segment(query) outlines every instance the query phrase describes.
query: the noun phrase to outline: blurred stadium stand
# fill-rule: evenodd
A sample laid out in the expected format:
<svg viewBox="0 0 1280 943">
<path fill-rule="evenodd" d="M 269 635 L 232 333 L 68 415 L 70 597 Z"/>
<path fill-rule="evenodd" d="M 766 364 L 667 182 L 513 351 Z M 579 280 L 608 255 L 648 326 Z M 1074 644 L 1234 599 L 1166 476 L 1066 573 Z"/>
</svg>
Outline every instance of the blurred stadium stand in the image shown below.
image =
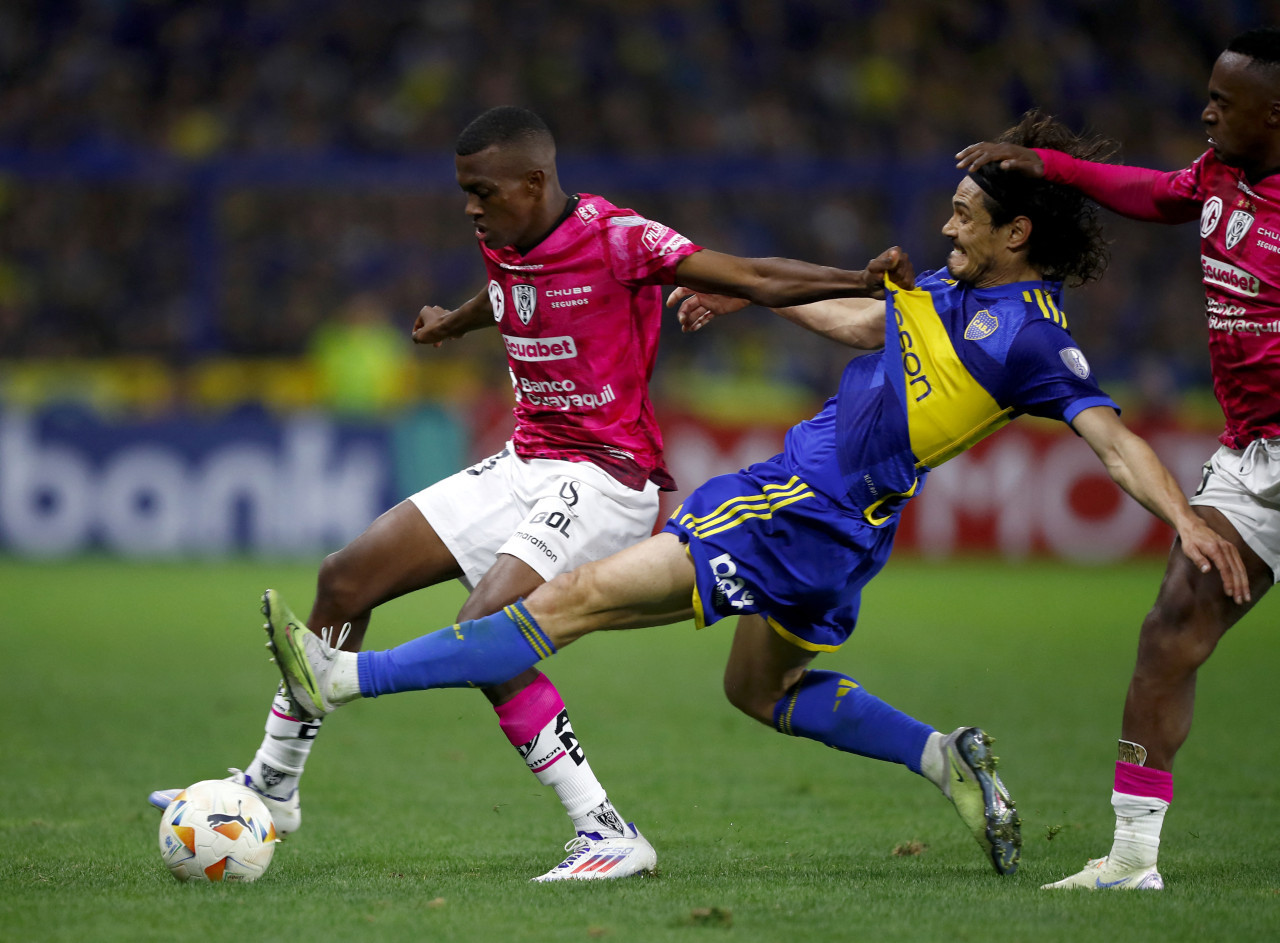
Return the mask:
<svg viewBox="0 0 1280 943">
<path fill-rule="evenodd" d="M 400 454 L 422 457 L 423 436 L 444 435 L 441 471 L 487 446 L 489 428 L 500 428 L 506 372 L 497 338 L 475 335 L 441 350 L 413 350 L 406 333 L 421 304 L 457 305 L 479 287 L 483 273 L 452 177 L 452 138 L 471 117 L 494 104 L 521 103 L 541 112 L 557 134 L 566 189 L 601 193 L 714 248 L 746 255 L 784 255 L 855 268 L 892 243 L 906 246 L 921 269 L 938 264 L 947 249 L 939 231 L 956 177 L 951 156 L 963 144 L 998 133 L 1033 104 L 1123 143 L 1126 160 L 1174 169 L 1204 149 L 1198 120 L 1210 63 L 1231 34 L 1280 17 L 1280 3 L 1079 0 L 948 3 L 937 0 L 668 0 L 424 0 L 257 0 L 200 5 L 172 0 L 11 1 L 0 11 L 0 418 L 0 546 L 23 548 L 13 537 L 16 508 L 37 524 L 56 512 L 53 491 L 31 506 L 34 466 L 18 466 L 12 449 L 66 433 L 70 443 L 105 422 L 104 443 L 124 441 L 138 423 L 276 421 L 276 449 L 301 409 L 419 443 Z M 1194 227 L 1166 230 L 1111 220 L 1113 263 L 1103 282 L 1067 295 L 1071 327 L 1104 382 L 1136 417 L 1211 431 L 1219 419 L 1209 394 Z M 683 338 L 670 318 L 655 385 L 670 409 L 721 424 L 748 417 L 778 426 L 803 415 L 832 390 L 845 358 L 828 344 L 752 311 L 731 328 Z M 376 505 L 433 476 L 385 469 Z M 111 449 L 81 456 L 100 473 Z M 104 543 L 100 522 L 79 544 Z M 254 511 L 241 500 L 242 537 Z"/>
</svg>

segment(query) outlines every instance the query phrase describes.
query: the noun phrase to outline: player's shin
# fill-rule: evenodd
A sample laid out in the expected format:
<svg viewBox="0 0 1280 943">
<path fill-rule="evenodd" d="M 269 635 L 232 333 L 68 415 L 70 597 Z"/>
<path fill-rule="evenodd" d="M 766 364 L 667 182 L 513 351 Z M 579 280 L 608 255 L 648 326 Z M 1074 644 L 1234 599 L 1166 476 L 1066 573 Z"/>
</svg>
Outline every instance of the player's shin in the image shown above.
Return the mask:
<svg viewBox="0 0 1280 943">
<path fill-rule="evenodd" d="M 616 811 L 593 772 L 577 739 L 563 701 L 558 691 L 546 676 L 539 673 L 535 681 L 506 702 L 494 706 L 502 730 L 540 783 L 553 789 L 578 833 L 595 833 L 605 838 L 625 835 L 625 822 Z"/>
<path fill-rule="evenodd" d="M 904 765 L 918 774 L 924 745 L 934 730 L 867 692 L 851 678 L 832 671 L 809 670 L 776 705 L 774 711 L 774 726 L 782 733 L 816 740 L 844 751 Z"/>
<path fill-rule="evenodd" d="M 360 693 L 367 698 L 384 694 L 443 687 L 492 686 L 506 681 L 555 653 L 556 649 L 521 603 L 517 602 L 490 616 L 457 624 L 411 641 L 390 650 L 360 652 L 357 661 Z"/>
<path fill-rule="evenodd" d="M 282 686 L 274 696 L 266 722 L 263 741 L 245 772 L 257 790 L 270 796 L 282 799 L 289 797 L 295 790 L 321 725 L 322 719 L 306 720 L 295 718 Z"/>
<path fill-rule="evenodd" d="M 1112 803 L 1116 818 L 1113 845 L 1108 857 L 1113 867 L 1132 871 L 1156 867 L 1162 825 L 1173 796 L 1172 772 L 1143 767 L 1146 751 L 1140 745 L 1121 740 L 1120 757 L 1116 764 Z"/>
</svg>

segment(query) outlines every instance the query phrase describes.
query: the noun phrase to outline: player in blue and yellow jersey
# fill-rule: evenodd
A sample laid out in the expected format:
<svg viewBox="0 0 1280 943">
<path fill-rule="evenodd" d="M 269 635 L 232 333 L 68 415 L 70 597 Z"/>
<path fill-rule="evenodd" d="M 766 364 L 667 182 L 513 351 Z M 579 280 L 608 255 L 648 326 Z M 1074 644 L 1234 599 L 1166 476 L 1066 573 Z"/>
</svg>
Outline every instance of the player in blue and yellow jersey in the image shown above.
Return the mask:
<svg viewBox="0 0 1280 943">
<path fill-rule="evenodd" d="M 298 708 L 319 716 L 350 700 L 406 690 L 484 684 L 510 677 L 591 631 L 666 624 L 693 616 L 699 626 L 739 616 L 724 682 L 729 700 L 744 712 L 786 734 L 813 739 L 848 752 L 898 763 L 931 780 L 953 803 L 1000 874 L 1016 869 L 1021 842 L 1017 812 L 995 770 L 988 736 L 978 727 L 962 727 L 947 735 L 893 708 L 842 673 L 810 668 L 817 654 L 838 648 L 855 628 L 862 587 L 881 569 L 890 552 L 901 509 L 935 468 L 1022 413 L 1066 421 L 1092 446 L 1114 481 L 1178 532 L 1183 553 L 1202 571 L 1218 568 L 1226 594 L 1239 597 L 1248 585 L 1238 552 L 1192 512 L 1175 481 L 1146 444 L 1124 427 L 1069 333 L 1061 305 L 1061 282 L 1097 278 L 1106 263 L 1094 206 L 1069 189 L 991 168 L 960 180 L 943 232 L 954 246 L 944 269 L 914 278 L 904 252 L 890 249 L 868 268 L 885 277 L 886 301 L 842 300 L 776 310 L 781 316 L 854 348 L 882 350 L 851 360 L 837 392 L 817 415 L 789 430 L 783 453 L 734 474 L 717 477 L 694 491 L 656 537 L 554 579 L 494 616 L 459 624 L 384 652 L 339 653 L 299 625 L 276 632 L 270 642 Z M 678 290 L 673 296 L 688 330 L 745 305 L 744 301 Z M 1017 142 L 1088 154 L 1091 146 L 1052 122 L 1027 120 Z M 589 858 L 565 863 L 573 869 L 612 867 L 614 862 Z"/>
</svg>

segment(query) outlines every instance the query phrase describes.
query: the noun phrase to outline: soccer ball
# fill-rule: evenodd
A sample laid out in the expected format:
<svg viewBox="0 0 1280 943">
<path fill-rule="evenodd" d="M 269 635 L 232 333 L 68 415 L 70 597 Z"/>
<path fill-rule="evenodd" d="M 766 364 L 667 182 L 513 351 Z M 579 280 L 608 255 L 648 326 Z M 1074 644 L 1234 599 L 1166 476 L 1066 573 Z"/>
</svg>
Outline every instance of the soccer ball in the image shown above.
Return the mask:
<svg viewBox="0 0 1280 943">
<path fill-rule="evenodd" d="M 224 780 L 208 780 L 193 784 L 176 796 L 164 812 L 159 829 L 159 849 L 166 865 L 179 881 L 246 882 L 255 880 L 263 874 L 271 861 L 277 836 L 270 814 L 259 796 L 246 786 Z"/>
</svg>

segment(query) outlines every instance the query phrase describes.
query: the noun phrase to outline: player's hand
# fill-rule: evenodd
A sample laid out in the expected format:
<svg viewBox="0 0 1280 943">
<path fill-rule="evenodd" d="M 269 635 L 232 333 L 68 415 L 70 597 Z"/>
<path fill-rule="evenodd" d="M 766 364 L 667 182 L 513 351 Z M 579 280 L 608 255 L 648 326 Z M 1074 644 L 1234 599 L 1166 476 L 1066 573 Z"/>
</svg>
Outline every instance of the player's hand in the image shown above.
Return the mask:
<svg viewBox="0 0 1280 943">
<path fill-rule="evenodd" d="M 738 311 L 751 303 L 746 299 L 711 293 L 699 293 L 683 286 L 675 288 L 666 301 L 667 307 L 679 304 L 678 317 L 683 332 L 694 332 L 701 329 L 714 318 Z"/>
<path fill-rule="evenodd" d="M 1011 170 L 1036 178 L 1043 178 L 1045 170 L 1043 162 L 1035 151 L 1029 148 L 1007 143 L 979 142 L 965 148 L 956 155 L 957 167 L 970 173 L 991 162 L 998 161 L 1001 170 Z"/>
<path fill-rule="evenodd" d="M 897 287 L 909 290 L 914 288 L 914 269 L 906 251 L 896 246 L 885 251 L 869 262 L 866 270 L 868 287 L 879 286 L 882 290 L 887 277 Z M 872 292 L 871 297 L 883 299 L 883 290 Z"/>
<path fill-rule="evenodd" d="M 1239 604 L 1252 601 L 1247 571 L 1237 548 L 1228 540 L 1219 534 L 1200 517 L 1196 516 L 1178 532 L 1183 552 L 1201 572 L 1207 574 L 1216 568 L 1220 574 L 1225 594 Z"/>
<path fill-rule="evenodd" d="M 412 340 L 418 344 L 431 344 L 435 347 L 440 347 L 444 340 L 449 339 L 455 335 L 447 331 L 447 319 L 451 312 L 438 306 L 429 306 L 422 307 L 418 314 L 411 333 Z"/>
</svg>

